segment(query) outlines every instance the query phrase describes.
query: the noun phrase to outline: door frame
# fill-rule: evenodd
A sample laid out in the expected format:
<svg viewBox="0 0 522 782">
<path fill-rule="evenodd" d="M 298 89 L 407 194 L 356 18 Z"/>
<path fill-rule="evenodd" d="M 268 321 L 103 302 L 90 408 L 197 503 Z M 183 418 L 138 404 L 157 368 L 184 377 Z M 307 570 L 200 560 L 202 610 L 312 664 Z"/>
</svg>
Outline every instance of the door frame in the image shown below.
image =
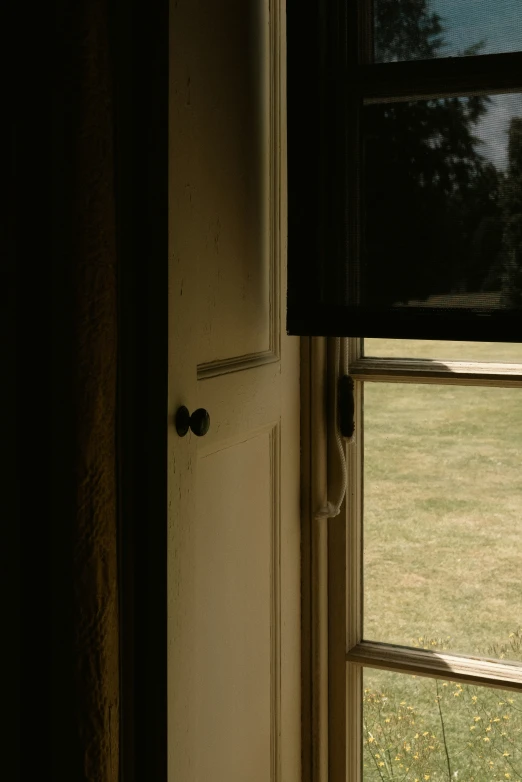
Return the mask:
<svg viewBox="0 0 522 782">
<path fill-rule="evenodd" d="M 167 356 L 168 310 L 168 138 L 169 0 L 158 0 L 144 8 L 142 3 L 110 0 L 111 50 L 113 56 L 118 260 L 118 425 L 117 436 L 118 476 L 120 656 L 120 779 L 124 782 L 150 781 L 167 782 L 167 649 L 166 645 L 167 615 Z"/>
</svg>

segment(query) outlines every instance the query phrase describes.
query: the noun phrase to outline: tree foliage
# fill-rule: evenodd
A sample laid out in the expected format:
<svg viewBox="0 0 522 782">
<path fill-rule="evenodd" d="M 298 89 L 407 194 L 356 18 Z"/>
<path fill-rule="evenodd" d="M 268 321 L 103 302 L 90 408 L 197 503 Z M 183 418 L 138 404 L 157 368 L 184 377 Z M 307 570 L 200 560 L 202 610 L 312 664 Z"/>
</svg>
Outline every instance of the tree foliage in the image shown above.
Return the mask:
<svg viewBox="0 0 522 782">
<path fill-rule="evenodd" d="M 512 307 L 522 307 L 522 117 L 513 117 L 510 122 L 508 148 L 508 170 L 503 184 L 502 197 L 504 224 L 503 246 L 504 256 L 503 290 L 506 304 Z"/>
<path fill-rule="evenodd" d="M 444 44 L 442 20 L 439 15 L 430 11 L 428 0 L 375 0 L 375 58 L 377 62 L 386 61 L 428 59 L 438 56 Z"/>
<path fill-rule="evenodd" d="M 511 285 L 520 266 L 520 183 L 521 166 L 520 151 L 522 132 L 516 121 L 511 130 L 509 171 L 506 176 L 481 154 L 481 142 L 476 134 L 477 125 L 490 106 L 490 98 L 470 96 L 380 104 L 365 108 L 364 125 L 365 150 L 364 247 L 366 270 L 363 296 L 373 303 L 386 305 L 417 300 L 440 294 L 498 291 L 502 282 Z M 431 11 L 429 0 L 378 0 L 375 4 L 375 54 L 378 61 L 423 59 L 441 56 L 445 46 L 443 20 Z M 476 54 L 484 42 L 479 42 L 462 55 Z M 508 244 L 510 261 L 502 266 L 500 259 L 506 256 Z"/>
</svg>

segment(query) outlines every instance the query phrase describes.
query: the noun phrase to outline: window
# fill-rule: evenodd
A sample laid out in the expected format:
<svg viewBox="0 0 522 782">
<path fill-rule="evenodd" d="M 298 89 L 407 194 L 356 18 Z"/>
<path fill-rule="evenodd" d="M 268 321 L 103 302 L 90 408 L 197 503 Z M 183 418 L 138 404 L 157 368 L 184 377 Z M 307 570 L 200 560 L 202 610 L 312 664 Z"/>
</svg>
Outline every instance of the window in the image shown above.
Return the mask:
<svg viewBox="0 0 522 782">
<path fill-rule="evenodd" d="M 467 343 L 351 340 L 349 372 L 354 380 L 358 437 L 347 449 L 352 483 L 347 502 L 347 714 L 346 777 L 349 782 L 385 780 L 519 779 L 522 769 L 522 586 L 520 579 L 522 527 L 522 484 L 519 477 L 522 460 L 522 345 Z M 494 352 L 503 355 L 503 363 L 488 360 Z"/>
<path fill-rule="evenodd" d="M 366 782 L 463 779 L 484 782 L 497 779 L 519 779 L 522 745 L 522 587 L 520 576 L 522 537 L 522 404 L 522 344 L 502 343 L 348 339 L 348 371 L 354 383 L 355 439 L 346 445 L 348 488 L 341 514 L 328 520 L 314 516 L 327 500 L 339 497 L 339 463 L 332 412 L 338 375 L 337 340 L 303 339 L 304 416 L 303 433 L 304 499 L 310 520 L 310 533 L 303 531 L 303 567 L 311 588 L 303 611 L 304 667 L 310 677 L 312 694 L 304 693 L 304 745 L 310 747 L 310 779 L 334 782 Z"/>
<path fill-rule="evenodd" d="M 287 328 L 291 334 L 497 341 L 522 341 L 522 233 L 520 214 L 522 171 L 522 24 L 518 0 L 459 0 L 360 0 L 351 3 L 334 0 L 288 0 L 288 127 L 289 279 Z"/>
<path fill-rule="evenodd" d="M 325 395 L 333 411 L 337 374 L 333 339 L 347 338 L 349 375 L 354 382 L 355 440 L 347 446 L 348 491 L 341 516 L 313 525 L 310 546 L 312 673 L 311 722 L 313 779 L 338 782 L 522 780 L 522 584 L 519 564 L 522 553 L 522 335 L 522 17 L 516 0 L 373 0 L 297 3 L 288 1 L 289 56 L 289 267 L 288 330 L 309 337 L 310 394 L 311 512 L 322 506 L 336 481 L 335 424 L 325 412 Z"/>
</svg>

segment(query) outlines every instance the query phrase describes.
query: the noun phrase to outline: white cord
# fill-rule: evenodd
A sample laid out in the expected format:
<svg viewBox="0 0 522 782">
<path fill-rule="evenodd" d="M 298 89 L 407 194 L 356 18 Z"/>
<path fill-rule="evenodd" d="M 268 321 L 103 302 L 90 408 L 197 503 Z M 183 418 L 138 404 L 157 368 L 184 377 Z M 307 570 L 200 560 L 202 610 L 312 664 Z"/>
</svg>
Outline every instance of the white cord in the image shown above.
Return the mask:
<svg viewBox="0 0 522 782">
<path fill-rule="evenodd" d="M 327 501 L 326 505 L 314 515 L 316 519 L 332 518 L 338 516 L 346 493 L 348 480 L 345 447 L 345 442 L 354 443 L 354 435 L 350 438 L 343 438 L 340 432 L 338 417 L 338 395 L 336 387 L 335 398 L 335 407 L 334 414 L 335 436 L 342 474 L 342 481 L 337 502 Z M 348 343 L 347 339 L 343 339 L 343 360 L 341 364 L 341 338 L 336 338 L 335 363 L 335 372 L 336 384 L 341 374 L 348 374 Z"/>
</svg>

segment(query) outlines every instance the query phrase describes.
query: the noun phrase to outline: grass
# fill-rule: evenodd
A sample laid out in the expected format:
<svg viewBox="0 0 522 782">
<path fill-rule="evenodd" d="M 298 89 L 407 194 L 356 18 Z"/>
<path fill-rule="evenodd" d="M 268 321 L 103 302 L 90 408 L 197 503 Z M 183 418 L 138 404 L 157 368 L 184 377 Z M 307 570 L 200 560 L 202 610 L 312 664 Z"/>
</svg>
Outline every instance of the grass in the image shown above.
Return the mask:
<svg viewBox="0 0 522 782">
<path fill-rule="evenodd" d="M 364 344 L 364 352 L 366 356 L 405 358 L 418 358 L 440 360 L 502 362 L 500 363 L 522 363 L 522 345 L 518 343 L 498 343 L 486 342 L 482 343 L 428 340 L 365 339 Z"/>
<path fill-rule="evenodd" d="M 365 675 L 364 710 L 364 780 L 380 781 L 391 780 L 449 782 L 460 780 L 467 782 L 488 782 L 495 780 L 519 782 L 522 777 L 522 757 L 520 751 L 522 740 L 522 698 L 517 694 L 432 680 L 381 672 L 376 680 L 373 674 Z"/>
<path fill-rule="evenodd" d="M 409 645 L 444 647 L 456 653 L 484 654 L 522 661 L 522 644 L 511 640 L 522 624 L 522 391 L 513 389 L 367 383 L 364 390 L 365 520 L 364 566 L 365 580 L 364 636 L 369 639 Z M 438 685 L 432 681 L 381 672 L 365 672 L 365 717 L 374 721 L 374 734 L 393 724 L 396 739 L 407 722 L 399 718 L 403 702 L 412 708 L 432 739 L 423 756 L 424 770 L 410 761 L 410 767 L 390 759 L 376 761 L 371 752 L 376 742 L 365 743 L 365 781 L 397 779 L 450 780 L 485 782 L 495 779 L 522 781 L 522 697 L 487 690 Z M 521 346 L 465 343 L 431 343 L 367 340 L 366 355 L 515 362 L 522 359 Z M 476 702 L 488 718 L 475 723 L 491 729 L 483 735 L 472 727 Z M 497 714 L 501 702 L 511 709 L 508 721 Z M 518 743 L 506 757 L 500 748 L 516 738 Z M 409 725 L 404 741 L 414 742 L 415 725 Z M 502 737 L 499 725 L 509 723 L 509 731 Z M 447 736 L 442 737 L 441 707 Z"/>
</svg>

